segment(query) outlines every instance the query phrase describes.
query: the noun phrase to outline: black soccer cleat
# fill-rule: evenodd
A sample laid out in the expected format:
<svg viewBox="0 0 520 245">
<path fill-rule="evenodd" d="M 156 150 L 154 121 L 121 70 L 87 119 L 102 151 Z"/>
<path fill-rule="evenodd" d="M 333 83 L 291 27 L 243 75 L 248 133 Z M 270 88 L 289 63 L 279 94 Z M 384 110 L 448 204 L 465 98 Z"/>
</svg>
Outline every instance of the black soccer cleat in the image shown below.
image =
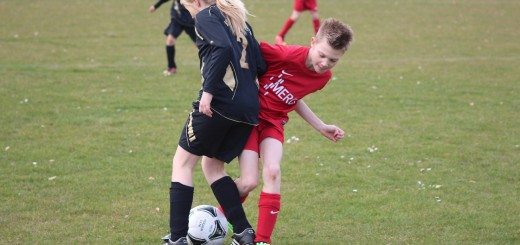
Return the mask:
<svg viewBox="0 0 520 245">
<path fill-rule="evenodd" d="M 242 233 L 238 234 L 233 234 L 233 240 L 231 244 L 232 245 L 254 245 L 255 233 L 253 229 L 251 228 L 246 228 Z"/>
<path fill-rule="evenodd" d="M 162 238 L 163 242 L 162 245 L 188 245 L 188 242 L 186 237 L 182 237 L 180 238 L 176 241 L 170 241 L 171 235 L 170 233 Z"/>
</svg>

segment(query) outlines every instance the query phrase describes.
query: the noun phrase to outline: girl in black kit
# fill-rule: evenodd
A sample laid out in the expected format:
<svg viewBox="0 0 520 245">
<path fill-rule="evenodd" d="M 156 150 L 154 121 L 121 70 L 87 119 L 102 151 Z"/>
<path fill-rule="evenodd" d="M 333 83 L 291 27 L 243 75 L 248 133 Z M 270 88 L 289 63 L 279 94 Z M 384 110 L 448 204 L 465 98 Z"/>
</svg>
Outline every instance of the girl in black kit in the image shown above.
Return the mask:
<svg viewBox="0 0 520 245">
<path fill-rule="evenodd" d="M 194 27 L 194 23 L 193 19 L 190 14 L 182 4 L 180 4 L 180 0 L 174 0 L 171 9 L 171 19 L 169 25 L 165 28 L 164 33 L 167 37 L 166 42 L 166 49 L 168 68 L 162 73 L 166 76 L 169 76 L 176 72 L 177 68 L 175 61 L 175 46 L 176 40 L 181 34 L 184 30 L 189 36 L 193 42 L 195 42 L 196 36 Z M 163 4 L 170 0 L 159 0 L 155 4 L 150 6 L 149 11 L 153 13 Z"/>
<path fill-rule="evenodd" d="M 267 68 L 250 26 L 246 22 L 247 11 L 240 0 L 182 0 L 181 2 L 195 18 L 195 27 L 197 35 L 196 43 L 199 49 L 200 66 L 202 87 L 197 100 L 193 104 L 193 110 L 189 115 L 181 134 L 173 161 L 170 194 L 170 224 L 171 234 L 163 238 L 166 245 L 187 244 L 188 219 L 194 195 L 193 180 L 193 170 L 202 157 L 202 167 L 206 178 L 217 200 L 222 207 L 229 222 L 233 224 L 233 245 L 254 244 L 255 233 L 245 215 L 237 187 L 231 177 L 226 174 L 224 166 L 240 154 L 254 125 L 258 123 L 259 106 L 257 76 L 262 75 Z"/>
</svg>

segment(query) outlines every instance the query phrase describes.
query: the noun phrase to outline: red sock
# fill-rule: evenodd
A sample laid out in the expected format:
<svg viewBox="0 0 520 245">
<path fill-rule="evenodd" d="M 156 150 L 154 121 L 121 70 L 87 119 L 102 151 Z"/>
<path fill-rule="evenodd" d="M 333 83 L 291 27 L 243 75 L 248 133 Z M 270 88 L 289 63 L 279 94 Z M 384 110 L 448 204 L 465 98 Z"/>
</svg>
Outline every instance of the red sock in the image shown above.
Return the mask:
<svg viewBox="0 0 520 245">
<path fill-rule="evenodd" d="M 241 197 L 241 203 L 244 203 L 248 196 L 248 194 L 244 195 L 246 196 Z M 224 215 L 225 213 L 221 206 L 220 205 L 217 207 L 219 211 L 220 210 Z"/>
<path fill-rule="evenodd" d="M 320 19 L 313 19 L 313 24 L 315 32 L 315 35 L 318 31 L 320 26 Z"/>
<path fill-rule="evenodd" d="M 282 37 L 282 38 L 285 37 L 286 34 L 290 29 L 295 22 L 290 18 L 288 18 L 282 29 L 279 33 L 278 35 Z"/>
<path fill-rule="evenodd" d="M 261 192 L 259 201 L 258 206 L 259 207 L 258 216 L 257 230 L 255 242 L 264 242 L 271 243 L 271 236 L 275 226 L 277 218 L 280 208 L 280 201 L 281 197 L 280 194 L 273 194 Z"/>
</svg>

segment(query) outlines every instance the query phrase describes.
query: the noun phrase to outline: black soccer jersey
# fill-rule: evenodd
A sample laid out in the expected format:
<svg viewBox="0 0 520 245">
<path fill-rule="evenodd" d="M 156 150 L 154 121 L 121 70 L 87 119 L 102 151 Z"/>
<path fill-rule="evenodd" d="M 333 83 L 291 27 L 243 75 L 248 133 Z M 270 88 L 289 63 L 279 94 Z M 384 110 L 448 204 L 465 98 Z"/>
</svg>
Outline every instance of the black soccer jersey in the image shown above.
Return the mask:
<svg viewBox="0 0 520 245">
<path fill-rule="evenodd" d="M 174 0 L 174 1 L 171 8 L 170 14 L 172 19 L 176 20 L 179 24 L 186 26 L 193 26 L 194 22 L 192 17 L 188 10 L 180 3 L 180 0 Z M 153 5 L 156 9 L 160 7 L 163 4 L 169 1 L 170 0 L 159 0 Z"/>
<path fill-rule="evenodd" d="M 198 110 L 198 101 L 201 97 L 203 91 L 213 94 L 211 109 L 229 119 L 255 125 L 258 123 L 259 104 L 257 76 L 262 75 L 266 70 L 266 64 L 252 30 L 248 23 L 244 36 L 247 40 L 247 47 L 243 47 L 244 42 L 237 41 L 237 37 L 233 35 L 230 27 L 224 16 L 216 6 L 212 5 L 197 14 L 195 20 L 195 27 L 197 35 L 196 43 L 199 49 L 200 67 L 202 78 L 202 87 L 198 99 L 194 104 L 194 108 Z"/>
</svg>

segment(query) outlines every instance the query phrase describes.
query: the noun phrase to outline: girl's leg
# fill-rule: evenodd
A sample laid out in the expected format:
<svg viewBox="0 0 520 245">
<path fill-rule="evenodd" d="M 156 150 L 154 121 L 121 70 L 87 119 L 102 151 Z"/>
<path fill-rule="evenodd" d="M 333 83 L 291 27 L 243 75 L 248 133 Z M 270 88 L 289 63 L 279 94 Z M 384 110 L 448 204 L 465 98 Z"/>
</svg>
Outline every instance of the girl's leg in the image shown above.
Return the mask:
<svg viewBox="0 0 520 245">
<path fill-rule="evenodd" d="M 182 147 L 178 146 L 173 161 L 170 194 L 170 220 L 171 240 L 175 241 L 187 235 L 188 229 L 189 212 L 192 204 L 194 191 L 192 177 L 194 169 L 200 157 L 192 154 L 183 149 Z"/>
<path fill-rule="evenodd" d="M 259 157 L 257 152 L 249 150 L 244 150 L 239 157 L 240 177 L 235 180 L 235 184 L 236 184 L 239 191 L 241 203 L 244 203 L 249 193 L 257 187 L 258 183 L 259 174 L 258 165 L 258 161 Z M 212 180 L 208 180 L 208 176 L 207 179 L 208 183 L 212 183 L 218 179 L 218 177 L 213 177 Z M 221 205 L 217 208 L 223 213 L 225 213 Z"/>
<path fill-rule="evenodd" d="M 224 162 L 214 158 L 203 157 L 202 161 L 204 173 L 208 181 L 217 200 L 225 212 L 226 217 L 231 224 L 233 224 L 234 232 L 238 234 L 246 229 L 251 227 L 247 219 L 241 203 L 238 188 L 234 181 L 224 172 Z"/>
</svg>

